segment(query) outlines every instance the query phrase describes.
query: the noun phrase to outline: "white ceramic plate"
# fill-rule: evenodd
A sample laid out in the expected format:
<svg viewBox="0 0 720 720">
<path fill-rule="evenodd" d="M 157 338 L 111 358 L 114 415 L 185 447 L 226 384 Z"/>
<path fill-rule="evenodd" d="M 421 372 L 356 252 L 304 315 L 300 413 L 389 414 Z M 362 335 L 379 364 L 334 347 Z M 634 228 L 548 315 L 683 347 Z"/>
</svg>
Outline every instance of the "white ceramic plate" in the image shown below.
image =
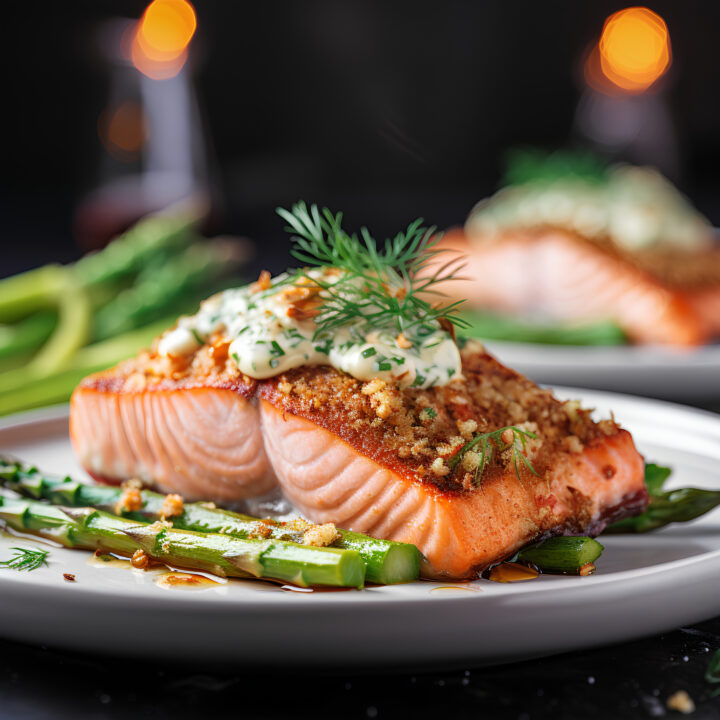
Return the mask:
<svg viewBox="0 0 720 720">
<path fill-rule="evenodd" d="M 300 665 L 354 666 L 441 663 L 495 663 L 627 640 L 705 619 L 720 613 L 720 513 L 716 511 L 690 525 L 670 528 L 649 536 L 609 536 L 596 575 L 583 578 L 544 576 L 534 581 L 504 585 L 481 580 L 466 585 L 420 582 L 409 585 L 337 592 L 290 593 L 265 582 L 233 581 L 199 590 L 166 589 L 156 584 L 157 573 L 87 565 L 88 552 L 53 549 L 48 567 L 28 573 L 0 570 L 0 637 L 32 643 L 113 654 L 275 664 L 279 660 Z M 679 406 L 630 397 L 561 388 L 560 395 L 579 398 L 605 415 L 612 407 L 617 419 L 629 427 L 647 458 L 674 466 L 673 484 L 720 487 L 720 417 Z M 67 442 L 66 410 L 56 409 L 18 418 L 0 426 L 0 447 L 50 471 L 80 473 Z M 0 557 L 8 557 L 10 547 L 34 542 L 0 535 Z M 74 573 L 76 582 L 63 580 L 63 573 Z"/>
<path fill-rule="evenodd" d="M 484 345 L 506 365 L 526 375 L 536 382 L 551 384 L 559 383 L 671 399 L 701 399 L 710 401 L 720 398 L 720 344 L 691 349 L 672 349 L 657 347 L 614 346 L 610 347 L 581 347 L 493 341 L 487 341 Z"/>
</svg>

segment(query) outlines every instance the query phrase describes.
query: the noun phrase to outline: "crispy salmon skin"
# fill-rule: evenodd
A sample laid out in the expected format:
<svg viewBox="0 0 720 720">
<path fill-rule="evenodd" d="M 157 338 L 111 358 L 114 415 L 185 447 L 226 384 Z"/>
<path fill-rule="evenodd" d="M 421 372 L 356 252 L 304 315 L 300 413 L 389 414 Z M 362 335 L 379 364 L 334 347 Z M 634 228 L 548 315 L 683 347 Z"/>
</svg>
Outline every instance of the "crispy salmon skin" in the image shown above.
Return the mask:
<svg viewBox="0 0 720 720">
<path fill-rule="evenodd" d="M 182 364 L 149 352 L 106 373 L 88 377 L 76 390 L 71 403 L 71 439 L 80 462 L 96 478 L 120 481 L 134 476 L 190 498 L 232 502 L 267 493 L 276 484 L 301 513 L 316 522 L 335 522 L 341 527 L 418 545 L 424 556 L 423 576 L 433 578 L 464 579 L 501 560 L 529 542 L 555 534 L 597 534 L 608 522 L 642 511 L 648 502 L 643 479 L 644 462 L 628 433 L 609 420 L 597 423 L 576 403 L 562 403 L 524 377 L 501 365 L 474 342 L 462 351 L 463 377 L 442 387 L 403 390 L 379 380 L 361 381 L 328 366 L 302 367 L 260 382 L 244 377 L 217 347 L 204 346 Z M 489 463 L 462 448 L 475 437 L 510 425 L 526 434 L 525 462 L 516 463 L 513 434 L 495 448 Z"/>
</svg>

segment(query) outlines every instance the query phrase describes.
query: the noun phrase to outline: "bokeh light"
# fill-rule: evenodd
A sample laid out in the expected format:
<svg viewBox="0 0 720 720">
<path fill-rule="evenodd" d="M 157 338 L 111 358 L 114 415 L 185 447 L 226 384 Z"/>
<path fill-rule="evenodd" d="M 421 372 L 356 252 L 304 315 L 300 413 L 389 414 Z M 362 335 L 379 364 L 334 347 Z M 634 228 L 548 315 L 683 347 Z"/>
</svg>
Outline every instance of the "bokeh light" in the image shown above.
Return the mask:
<svg viewBox="0 0 720 720">
<path fill-rule="evenodd" d="M 619 11 L 610 16 L 605 23 L 599 45 L 600 68 L 604 76 L 617 87 L 628 92 L 643 92 L 667 72 L 671 63 L 671 49 L 668 28 L 662 17 L 645 7 L 631 7 Z"/>
<path fill-rule="evenodd" d="M 187 48 L 196 30 L 197 23 L 195 11 L 191 3 L 186 0 L 154 0 L 147 8 L 138 23 L 131 47 L 131 55 L 134 65 L 146 75 L 154 79 L 165 79 L 175 76 L 183 66 L 187 58 Z"/>
<path fill-rule="evenodd" d="M 103 144 L 110 154 L 117 159 L 125 161 L 130 160 L 140 151 L 148 136 L 147 126 L 141 106 L 137 102 L 127 101 L 114 108 L 109 108 L 101 114 L 98 123 L 98 133 Z"/>
</svg>

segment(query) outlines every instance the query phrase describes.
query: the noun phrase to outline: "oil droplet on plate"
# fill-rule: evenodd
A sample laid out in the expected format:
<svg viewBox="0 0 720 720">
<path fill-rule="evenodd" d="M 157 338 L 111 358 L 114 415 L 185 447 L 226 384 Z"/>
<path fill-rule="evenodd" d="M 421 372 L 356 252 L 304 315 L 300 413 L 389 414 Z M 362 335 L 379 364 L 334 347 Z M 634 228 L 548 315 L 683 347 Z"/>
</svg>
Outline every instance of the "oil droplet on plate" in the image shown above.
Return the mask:
<svg viewBox="0 0 720 720">
<path fill-rule="evenodd" d="M 118 557 L 108 553 L 94 553 L 86 560 L 86 564 L 94 567 L 123 569 L 132 569 L 132 567 L 129 559 Z"/>
<path fill-rule="evenodd" d="M 506 583 L 530 580 L 536 579 L 539 575 L 539 572 L 533 568 L 517 563 L 504 562 L 491 569 L 488 579 L 495 582 Z"/>
<path fill-rule="evenodd" d="M 451 594 L 454 592 L 462 592 L 479 593 L 483 591 L 478 588 L 456 585 L 458 586 L 441 586 L 430 589 L 430 592 L 434 592 L 442 594 Z"/>
</svg>

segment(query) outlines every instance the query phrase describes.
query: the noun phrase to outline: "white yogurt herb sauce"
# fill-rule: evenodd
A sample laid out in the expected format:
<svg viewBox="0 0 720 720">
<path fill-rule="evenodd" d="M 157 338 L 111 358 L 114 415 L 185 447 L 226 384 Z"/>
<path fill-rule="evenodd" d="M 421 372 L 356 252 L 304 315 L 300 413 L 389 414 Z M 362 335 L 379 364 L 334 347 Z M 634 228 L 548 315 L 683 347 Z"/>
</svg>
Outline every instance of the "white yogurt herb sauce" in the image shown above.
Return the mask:
<svg viewBox="0 0 720 720">
<path fill-rule="evenodd" d="M 448 333 L 436 321 L 415 327 L 409 335 L 400 339 L 400 343 L 411 347 L 400 347 L 396 333 L 383 329 L 365 332 L 362 320 L 314 337 L 317 328 L 313 319 L 298 319 L 287 315 L 291 304 L 283 290 L 291 286 L 280 284 L 287 276 L 277 276 L 270 290 L 257 290 L 250 286 L 225 291 L 206 300 L 196 315 L 181 317 L 176 327 L 165 334 L 159 344 L 159 354 L 180 356 L 192 353 L 217 332 L 230 341 L 229 354 L 244 374 L 257 379 L 268 378 L 298 366 L 328 364 L 361 380 L 377 378 L 398 383 L 403 387 L 426 388 L 445 384 L 461 376 L 461 362 L 458 348 Z M 319 269 L 309 271 L 308 275 L 330 283 L 338 276 L 335 272 Z"/>
</svg>

